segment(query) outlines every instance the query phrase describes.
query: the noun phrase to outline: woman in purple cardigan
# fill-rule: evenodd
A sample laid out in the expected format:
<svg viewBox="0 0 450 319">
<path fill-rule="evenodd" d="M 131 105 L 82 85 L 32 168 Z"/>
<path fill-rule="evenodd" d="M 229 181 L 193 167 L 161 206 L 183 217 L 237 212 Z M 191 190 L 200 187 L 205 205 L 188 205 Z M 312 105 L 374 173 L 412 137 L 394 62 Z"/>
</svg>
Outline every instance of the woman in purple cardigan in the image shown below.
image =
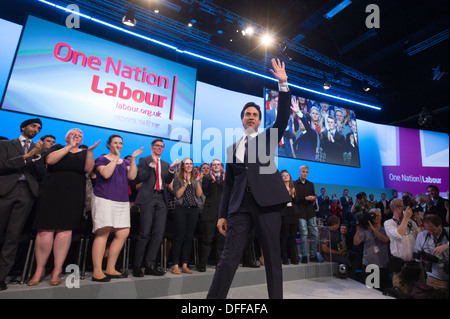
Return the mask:
<svg viewBox="0 0 450 319">
<path fill-rule="evenodd" d="M 100 156 L 96 161 L 96 169 L 97 177 L 92 200 L 92 211 L 93 231 L 96 235 L 92 249 L 93 270 L 92 281 L 106 282 L 113 278 L 126 278 L 127 274 L 120 273 L 115 268 L 118 257 L 130 230 L 130 217 L 128 187 L 128 180 L 132 180 L 136 178 L 137 172 L 137 168 L 135 159 L 142 153 L 143 148 L 136 150 L 131 156 L 131 161 L 125 160 L 120 158 L 120 152 L 123 146 L 123 139 L 118 135 L 113 135 L 108 138 L 107 146 L 110 151 L 108 155 Z M 102 271 L 102 262 L 108 238 L 111 232 L 114 232 L 115 236 L 109 247 L 106 274 Z"/>
</svg>

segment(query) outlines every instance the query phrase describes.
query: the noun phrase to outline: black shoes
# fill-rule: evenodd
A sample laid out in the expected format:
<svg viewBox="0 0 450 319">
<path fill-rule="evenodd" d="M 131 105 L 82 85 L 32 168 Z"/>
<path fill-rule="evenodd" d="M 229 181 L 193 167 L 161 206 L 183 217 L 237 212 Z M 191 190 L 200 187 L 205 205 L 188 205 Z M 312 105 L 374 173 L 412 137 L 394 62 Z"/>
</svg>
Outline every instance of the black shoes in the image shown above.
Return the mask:
<svg viewBox="0 0 450 319">
<path fill-rule="evenodd" d="M 308 257 L 306 256 L 302 256 L 301 263 L 303 264 L 307 264 L 308 262 Z"/>
<path fill-rule="evenodd" d="M 151 267 L 146 267 L 145 270 L 145 275 L 162 276 L 166 273 L 165 272 L 159 268 L 155 266 Z"/>
<path fill-rule="evenodd" d="M 7 290 L 7 286 L 5 282 L 4 281 L 0 281 L 0 291 L 2 291 Z"/>
<path fill-rule="evenodd" d="M 111 280 L 111 276 L 110 278 L 107 274 L 106 276 L 100 279 L 93 277 L 92 276 L 92 281 L 95 282 L 103 282 L 101 283 L 109 282 Z"/>
<path fill-rule="evenodd" d="M 162 276 L 165 275 L 165 271 L 164 271 L 159 268 L 155 266 L 151 267 L 145 267 L 145 271 L 144 273 L 140 267 L 135 267 L 133 270 L 132 275 L 135 277 L 144 277 L 144 275 Z"/>
<path fill-rule="evenodd" d="M 133 277 L 144 277 L 144 273 L 140 267 L 136 267 L 134 268 L 132 273 Z"/>
<path fill-rule="evenodd" d="M 199 265 L 197 269 L 198 272 L 206 272 L 206 267 L 207 266 Z"/>
<path fill-rule="evenodd" d="M 118 275 L 111 275 L 106 273 L 106 276 L 111 278 L 112 279 L 121 279 L 128 278 L 128 274 L 124 273 L 122 273 Z"/>
</svg>

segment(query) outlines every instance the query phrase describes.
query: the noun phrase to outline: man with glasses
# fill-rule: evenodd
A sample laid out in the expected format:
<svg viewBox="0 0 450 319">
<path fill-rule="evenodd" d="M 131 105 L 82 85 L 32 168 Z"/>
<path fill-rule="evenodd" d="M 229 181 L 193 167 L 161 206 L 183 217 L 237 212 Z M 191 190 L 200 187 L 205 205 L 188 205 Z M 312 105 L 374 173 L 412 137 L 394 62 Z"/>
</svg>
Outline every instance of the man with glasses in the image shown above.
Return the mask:
<svg viewBox="0 0 450 319">
<path fill-rule="evenodd" d="M 390 206 L 391 210 L 393 213 L 393 218 L 386 221 L 384 224 L 385 231 L 390 240 L 390 250 L 393 257 L 401 259 L 404 262 L 409 262 L 414 261 L 413 253 L 415 246 L 417 236 L 420 231 L 420 229 L 415 221 L 411 219 L 413 212 L 410 207 L 405 207 L 402 199 L 396 198 L 391 201 Z M 393 287 L 398 286 L 404 293 L 408 293 L 407 285 L 402 281 L 401 270 L 397 271 L 393 270 Z"/>
<path fill-rule="evenodd" d="M 138 177 L 142 184 L 137 196 L 135 203 L 141 206 L 140 215 L 140 226 L 135 251 L 133 277 L 143 277 L 142 267 L 143 263 L 145 267 L 145 275 L 151 275 L 160 276 L 164 275 L 164 271 L 157 268 L 156 259 L 166 226 L 168 201 L 169 192 L 166 185 L 171 183 L 174 177 L 174 169 L 178 162 L 176 161 L 170 165 L 161 159 L 161 155 L 164 149 L 164 144 L 162 139 L 155 139 L 151 145 L 152 152 L 151 156 L 144 157 L 139 160 L 138 169 Z"/>
</svg>

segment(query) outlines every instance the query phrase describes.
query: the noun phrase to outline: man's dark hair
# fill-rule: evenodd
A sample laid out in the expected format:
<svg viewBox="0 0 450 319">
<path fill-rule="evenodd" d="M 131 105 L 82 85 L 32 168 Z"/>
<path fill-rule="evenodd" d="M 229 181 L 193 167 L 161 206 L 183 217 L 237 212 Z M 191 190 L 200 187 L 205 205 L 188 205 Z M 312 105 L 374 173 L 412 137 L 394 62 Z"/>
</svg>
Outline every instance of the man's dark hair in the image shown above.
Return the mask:
<svg viewBox="0 0 450 319">
<path fill-rule="evenodd" d="M 431 185 L 433 184 L 429 185 L 428 185 L 426 189 L 428 190 L 428 188 L 431 188 L 438 192 L 439 192 L 439 188 L 435 185 Z"/>
<path fill-rule="evenodd" d="M 340 221 L 339 217 L 335 216 L 331 216 L 327 221 L 327 226 L 332 226 L 338 224 Z"/>
<path fill-rule="evenodd" d="M 244 118 L 245 110 L 250 107 L 254 107 L 258 110 L 259 114 L 259 118 L 261 121 L 262 116 L 260 106 L 259 106 L 253 102 L 248 102 L 250 103 L 245 104 L 241 112 L 241 119 L 243 119 Z"/>
<path fill-rule="evenodd" d="M 423 224 L 428 223 L 428 224 L 432 224 L 437 227 L 441 226 L 442 224 L 442 220 L 438 215 L 434 214 L 428 214 L 424 216 L 423 220 Z"/>
<path fill-rule="evenodd" d="M 162 142 L 164 144 L 163 140 L 158 138 L 158 139 L 153 140 L 151 144 L 151 146 L 155 146 L 153 145 L 157 142 Z"/>
<path fill-rule="evenodd" d="M 56 140 L 55 136 L 51 135 L 45 135 L 41 137 L 40 140 L 43 141 L 47 138 L 49 137 L 54 139 L 56 142 Z"/>
</svg>

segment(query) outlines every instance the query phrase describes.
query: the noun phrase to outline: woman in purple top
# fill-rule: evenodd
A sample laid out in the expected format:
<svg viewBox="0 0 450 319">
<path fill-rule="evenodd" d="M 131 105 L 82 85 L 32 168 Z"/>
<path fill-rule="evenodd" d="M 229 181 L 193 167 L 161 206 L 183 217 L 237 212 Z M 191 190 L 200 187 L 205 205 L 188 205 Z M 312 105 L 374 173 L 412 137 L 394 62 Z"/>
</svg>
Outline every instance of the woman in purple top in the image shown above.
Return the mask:
<svg viewBox="0 0 450 319">
<path fill-rule="evenodd" d="M 115 267 L 119 254 L 129 233 L 130 227 L 130 217 L 128 187 L 128 179 L 132 180 L 136 178 L 137 172 L 137 168 L 135 159 L 142 153 L 143 148 L 136 150 L 131 157 L 131 161 L 125 160 L 120 158 L 120 152 L 123 146 L 122 138 L 118 135 L 113 135 L 108 138 L 107 146 L 110 151 L 108 155 L 101 156 L 95 161 L 97 177 L 92 200 L 92 209 L 93 231 L 96 235 L 92 249 L 93 270 L 92 281 L 108 282 L 112 278 L 126 278 L 128 274 L 123 274 L 117 271 Z M 108 238 L 111 232 L 114 232 L 115 236 L 109 247 L 106 274 L 102 271 L 102 262 Z"/>
</svg>

